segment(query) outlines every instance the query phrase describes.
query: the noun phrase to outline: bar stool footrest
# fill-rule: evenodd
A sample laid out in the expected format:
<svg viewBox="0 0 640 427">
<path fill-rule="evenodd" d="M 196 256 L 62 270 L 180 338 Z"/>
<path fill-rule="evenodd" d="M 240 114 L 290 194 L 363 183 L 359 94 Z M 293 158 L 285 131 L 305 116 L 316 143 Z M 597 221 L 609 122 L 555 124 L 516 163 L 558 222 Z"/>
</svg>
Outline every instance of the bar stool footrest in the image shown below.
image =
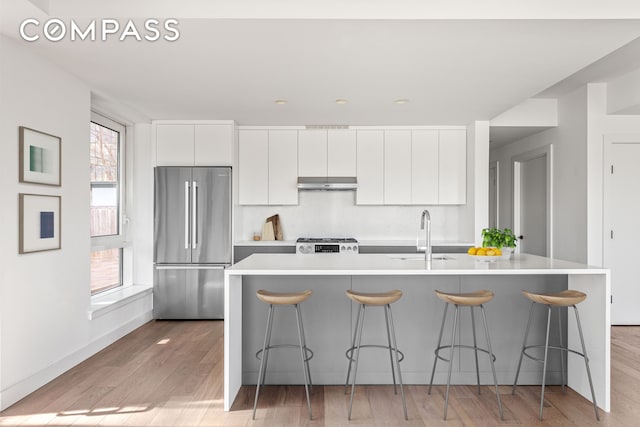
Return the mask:
<svg viewBox="0 0 640 427">
<path fill-rule="evenodd" d="M 494 362 L 497 360 L 495 354 L 490 354 L 488 350 L 479 347 L 475 347 L 470 345 L 465 345 L 459 344 L 452 347 L 457 348 L 463 348 L 467 349 L 476 350 L 484 353 L 491 356 Z M 446 349 L 450 350 L 452 346 L 450 344 L 445 346 L 441 346 L 436 348 L 434 352 L 437 358 L 446 362 L 450 361 L 444 357 L 439 355 L 439 351 Z"/>
<path fill-rule="evenodd" d="M 383 345 L 367 344 L 368 345 L 362 345 L 361 344 L 360 349 L 367 348 L 379 348 L 388 350 L 393 351 L 395 351 L 393 347 L 391 347 Z M 353 362 L 355 362 L 355 358 L 353 356 L 353 351 L 357 349 L 357 347 L 350 347 L 345 353 L 346 357 Z M 402 362 L 404 359 L 404 353 L 399 350 L 397 350 L 399 356 L 398 357 L 398 362 Z"/>
<path fill-rule="evenodd" d="M 270 350 L 276 348 L 291 348 L 300 349 L 300 344 L 280 344 L 278 345 L 267 346 L 265 350 Z M 313 358 L 314 354 L 312 350 L 307 347 L 302 348 L 305 352 L 306 358 L 305 356 L 304 362 L 307 362 Z M 263 349 L 258 350 L 255 355 L 257 360 L 262 360 L 262 355 Z"/>
<path fill-rule="evenodd" d="M 525 346 L 522 351 L 523 355 L 534 361 L 540 363 L 544 363 L 544 359 L 541 359 L 527 353 L 527 350 L 534 348 L 539 348 L 544 349 L 546 345 L 531 345 L 529 346 Z M 547 349 L 553 350 L 557 350 L 566 352 L 570 352 L 582 357 L 589 361 L 589 358 L 584 355 L 584 354 L 574 350 L 564 347 L 553 346 L 549 345 Z"/>
</svg>

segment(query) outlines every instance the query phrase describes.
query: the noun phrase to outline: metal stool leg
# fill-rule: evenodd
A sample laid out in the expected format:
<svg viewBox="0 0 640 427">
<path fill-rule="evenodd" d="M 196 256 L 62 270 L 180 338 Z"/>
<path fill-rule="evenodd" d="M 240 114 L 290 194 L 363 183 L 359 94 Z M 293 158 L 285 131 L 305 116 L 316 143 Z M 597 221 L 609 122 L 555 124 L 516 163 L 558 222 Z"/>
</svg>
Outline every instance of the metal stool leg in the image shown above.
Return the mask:
<svg viewBox="0 0 640 427">
<path fill-rule="evenodd" d="M 494 362 L 494 357 L 491 344 L 488 326 L 486 318 L 486 314 L 483 305 L 480 306 L 482 313 L 487 343 L 488 350 L 489 354 L 489 358 L 492 370 L 495 388 L 496 395 L 499 409 L 500 420 L 503 420 L 503 412 L 500 395 L 498 387 L 497 377 Z"/>
<path fill-rule="evenodd" d="M 310 391 L 312 394 L 313 387 L 313 383 L 311 377 L 309 365 L 309 362 L 307 358 L 307 352 L 306 354 L 307 347 L 305 334 L 304 330 L 303 321 L 301 314 L 301 307 L 298 303 L 297 309 L 299 313 L 300 323 L 301 328 L 302 332 L 302 339 L 303 345 L 305 349 L 305 361 L 307 377 L 309 384 Z"/>
<path fill-rule="evenodd" d="M 566 379 L 565 371 L 565 367 L 564 360 L 565 350 L 560 350 L 561 371 L 561 381 L 562 393 L 565 394 L 565 377 Z M 559 345 L 560 349 L 564 348 L 563 344 L 562 333 L 563 332 L 562 327 L 562 311 L 559 307 L 557 311 L 558 315 L 558 321 L 559 341 Z"/>
<path fill-rule="evenodd" d="M 387 313 L 387 309 L 388 305 L 384 309 L 388 343 L 390 360 L 391 364 L 391 370 L 394 389 L 394 394 L 398 395 L 397 394 L 396 383 L 394 363 L 393 356 L 393 349 L 392 345 L 389 324 L 389 318 Z"/>
<path fill-rule="evenodd" d="M 361 312 L 363 305 L 359 304 L 353 336 L 352 344 L 351 349 L 355 348 L 360 321 Z M 345 395 L 347 393 L 347 389 L 349 382 L 350 375 L 352 367 L 353 359 L 353 351 L 350 358 L 349 356 L 349 362 L 347 376 L 345 383 L 344 392 Z"/>
<path fill-rule="evenodd" d="M 363 327 L 365 310 L 366 306 L 361 304 L 361 308 L 359 311 L 360 316 L 359 323 L 359 327 L 357 331 L 358 335 L 356 351 L 354 371 L 351 392 L 349 409 L 348 416 L 348 420 L 351 420 L 352 407 L 355 388 L 356 378 L 359 358 L 359 354 L 362 336 L 362 331 Z"/>
<path fill-rule="evenodd" d="M 395 331 L 391 309 L 390 305 L 388 303 L 385 307 L 385 315 L 387 322 L 387 328 L 391 330 L 391 335 L 393 342 L 393 346 L 395 358 L 395 362 L 397 371 L 399 384 L 402 398 L 405 420 L 408 420 L 407 408 L 406 403 L 403 387 L 402 377 L 400 369 L 398 352 Z M 388 311 L 388 317 L 386 315 Z"/>
<path fill-rule="evenodd" d="M 531 304 L 529 317 L 524 337 L 521 351 L 519 360 L 516 374 L 512 390 L 512 394 L 515 394 L 515 390 L 516 388 L 520 370 L 523 358 L 528 335 L 535 305 L 533 301 Z"/>
<path fill-rule="evenodd" d="M 476 335 L 475 321 L 474 316 L 473 306 L 469 306 L 471 314 L 472 325 L 473 341 L 474 350 L 475 356 L 475 360 L 477 379 L 477 386 L 478 394 L 481 394 L 480 381 L 479 371 L 478 354 Z"/>
<path fill-rule="evenodd" d="M 548 357 L 549 339 L 549 335 L 551 315 L 551 306 L 548 306 L 547 325 L 546 330 L 545 349 L 544 353 L 543 372 L 541 393 L 540 408 L 539 415 L 539 419 L 542 420 L 543 418 L 543 409 L 546 374 Z"/>
<path fill-rule="evenodd" d="M 455 304 L 455 311 L 451 342 L 450 346 L 451 346 L 449 362 L 447 381 L 446 394 L 445 399 L 444 418 L 446 421 L 447 414 L 450 386 L 450 381 L 452 369 L 455 344 L 455 341 L 457 325 L 459 312 L 459 308 L 457 304 Z"/>
<path fill-rule="evenodd" d="M 264 381 L 264 373 L 268 351 L 268 347 L 270 343 L 271 330 L 272 326 L 273 310 L 273 305 L 270 305 L 268 313 L 267 326 L 265 333 L 264 341 L 262 350 L 262 354 L 257 381 L 255 398 L 254 399 L 254 403 L 252 419 L 255 420 L 255 416 L 259 394 L 260 389 L 261 385 Z"/>
<path fill-rule="evenodd" d="M 447 311 L 449 304 L 445 302 L 445 307 L 440 331 L 437 346 L 436 346 L 434 362 L 432 370 L 428 392 L 428 394 L 431 394 L 434 376 L 437 363 L 438 359 L 438 348 L 440 348 L 441 344 L 446 317 Z"/>
<path fill-rule="evenodd" d="M 298 329 L 299 342 L 300 346 L 300 350 L 302 365 L 304 376 L 305 389 L 308 407 L 308 411 L 309 419 L 312 420 L 312 413 L 310 400 L 309 387 L 308 370 L 308 363 L 306 360 L 306 346 L 302 343 L 304 343 L 303 334 L 304 336 L 302 325 L 300 309 L 298 304 L 295 304 L 296 313 Z"/>
<path fill-rule="evenodd" d="M 588 358 L 584 341 L 581 325 L 577 308 L 575 305 L 573 306 L 578 328 L 579 334 L 581 342 L 585 364 L 588 376 L 592 397 L 593 404 L 596 417 L 597 420 L 600 421 L 593 384 L 588 361 Z"/>
</svg>

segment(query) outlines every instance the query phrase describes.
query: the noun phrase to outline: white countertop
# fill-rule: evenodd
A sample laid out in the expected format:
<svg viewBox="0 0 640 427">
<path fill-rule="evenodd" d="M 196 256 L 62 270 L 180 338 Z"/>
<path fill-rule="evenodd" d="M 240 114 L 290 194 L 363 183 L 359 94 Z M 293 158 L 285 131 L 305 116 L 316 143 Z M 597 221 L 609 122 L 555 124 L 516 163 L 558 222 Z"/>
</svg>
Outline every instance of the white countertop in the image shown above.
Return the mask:
<svg viewBox="0 0 640 427">
<path fill-rule="evenodd" d="M 514 254 L 510 260 L 499 259 L 490 261 L 473 258 L 466 254 L 434 254 L 434 260 L 428 265 L 420 254 L 316 254 L 312 255 L 300 254 L 253 254 L 224 271 L 228 275 L 474 275 L 481 274 L 485 275 L 568 274 L 606 274 L 609 270 L 566 261 L 525 254 Z M 436 259 L 442 255 L 446 256 L 446 260 Z"/>
<path fill-rule="evenodd" d="M 360 246 L 402 246 L 415 247 L 417 241 L 415 240 L 366 240 L 358 241 Z M 233 244 L 236 246 L 295 246 L 296 242 L 295 240 L 277 240 L 265 241 L 261 240 L 257 241 L 251 240 L 245 240 L 241 241 L 237 241 Z M 434 240 L 432 242 L 432 246 L 459 246 L 468 247 L 473 246 L 473 243 L 460 241 L 442 241 Z"/>
</svg>

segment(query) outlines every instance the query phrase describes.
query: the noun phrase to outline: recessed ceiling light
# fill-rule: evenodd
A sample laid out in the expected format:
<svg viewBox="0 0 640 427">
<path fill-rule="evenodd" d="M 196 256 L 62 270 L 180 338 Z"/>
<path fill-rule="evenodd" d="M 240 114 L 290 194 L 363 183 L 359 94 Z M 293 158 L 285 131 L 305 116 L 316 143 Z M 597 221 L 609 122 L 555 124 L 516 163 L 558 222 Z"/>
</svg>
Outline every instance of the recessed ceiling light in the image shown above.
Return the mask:
<svg viewBox="0 0 640 427">
<path fill-rule="evenodd" d="M 336 99 L 334 103 L 342 105 L 348 103 L 348 100 L 346 99 Z"/>
<path fill-rule="evenodd" d="M 287 103 L 288 101 L 284 99 L 278 99 L 273 102 L 278 105 L 283 105 Z"/>
<path fill-rule="evenodd" d="M 398 99 L 394 101 L 394 103 L 399 105 L 404 104 L 405 104 L 409 103 L 409 99 Z"/>
</svg>

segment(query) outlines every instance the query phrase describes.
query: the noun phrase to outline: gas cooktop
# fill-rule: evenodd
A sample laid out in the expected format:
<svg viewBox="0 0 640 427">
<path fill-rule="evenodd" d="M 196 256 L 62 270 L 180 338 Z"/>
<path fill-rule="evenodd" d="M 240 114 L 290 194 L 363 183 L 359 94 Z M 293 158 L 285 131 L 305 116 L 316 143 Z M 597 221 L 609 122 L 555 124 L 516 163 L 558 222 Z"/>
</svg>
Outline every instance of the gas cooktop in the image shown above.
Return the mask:
<svg viewBox="0 0 640 427">
<path fill-rule="evenodd" d="M 358 243 L 355 238 L 298 238 L 296 246 L 296 252 L 302 254 L 333 253 L 346 254 L 355 254 L 359 253 Z"/>
</svg>

